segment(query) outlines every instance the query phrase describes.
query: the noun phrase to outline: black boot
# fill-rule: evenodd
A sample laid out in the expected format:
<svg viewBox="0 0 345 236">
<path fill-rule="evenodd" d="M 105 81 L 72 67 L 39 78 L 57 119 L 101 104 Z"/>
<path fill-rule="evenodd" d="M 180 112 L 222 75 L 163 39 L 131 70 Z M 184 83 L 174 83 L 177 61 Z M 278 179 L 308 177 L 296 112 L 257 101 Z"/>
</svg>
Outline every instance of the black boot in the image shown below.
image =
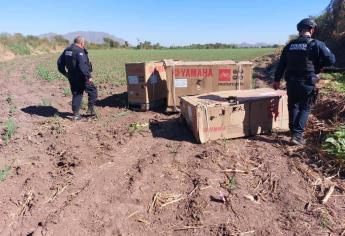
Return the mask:
<svg viewBox="0 0 345 236">
<path fill-rule="evenodd" d="M 93 106 L 89 106 L 86 114 L 89 116 L 96 116 L 96 112 Z"/>
<path fill-rule="evenodd" d="M 73 121 L 77 121 L 81 120 L 81 116 L 80 116 L 79 112 L 74 112 L 73 115 L 72 121 L 73 119 Z"/>
<path fill-rule="evenodd" d="M 304 139 L 302 134 L 293 134 L 290 143 L 291 141 L 291 145 L 298 146 L 304 146 L 306 143 Z"/>
</svg>

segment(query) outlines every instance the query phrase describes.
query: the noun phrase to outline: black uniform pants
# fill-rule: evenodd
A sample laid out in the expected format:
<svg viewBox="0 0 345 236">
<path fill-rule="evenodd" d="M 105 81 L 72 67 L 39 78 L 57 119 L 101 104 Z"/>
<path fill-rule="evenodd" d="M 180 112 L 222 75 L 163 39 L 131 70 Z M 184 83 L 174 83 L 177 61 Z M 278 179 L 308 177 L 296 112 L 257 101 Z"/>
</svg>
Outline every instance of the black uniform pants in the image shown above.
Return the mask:
<svg viewBox="0 0 345 236">
<path fill-rule="evenodd" d="M 314 85 L 309 82 L 303 78 L 295 78 L 287 80 L 288 107 L 289 113 L 289 127 L 292 134 L 298 136 L 302 136 L 310 113 L 311 107 L 311 103 L 314 89 Z"/>
<path fill-rule="evenodd" d="M 79 114 L 80 109 L 82 104 L 83 95 L 84 91 L 88 94 L 88 108 L 91 109 L 94 107 L 96 101 L 98 96 L 98 92 L 96 86 L 92 83 L 85 82 L 81 83 L 76 83 L 72 80 L 70 80 L 70 83 L 72 95 L 72 108 L 73 114 Z"/>
</svg>

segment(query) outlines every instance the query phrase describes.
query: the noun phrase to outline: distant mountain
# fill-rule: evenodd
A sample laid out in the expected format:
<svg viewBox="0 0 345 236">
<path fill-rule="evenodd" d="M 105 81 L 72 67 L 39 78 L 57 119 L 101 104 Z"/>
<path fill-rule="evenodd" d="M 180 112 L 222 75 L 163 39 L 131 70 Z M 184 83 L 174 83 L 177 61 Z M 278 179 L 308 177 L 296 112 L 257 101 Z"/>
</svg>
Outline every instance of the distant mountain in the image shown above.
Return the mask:
<svg viewBox="0 0 345 236">
<path fill-rule="evenodd" d="M 50 33 L 38 35 L 39 38 L 46 38 L 50 40 L 56 36 L 57 36 L 59 35 L 55 33 L 51 33 L 50 31 Z"/>
<path fill-rule="evenodd" d="M 71 32 L 61 35 L 64 38 L 68 40 L 72 43 L 75 37 L 79 36 L 83 36 L 86 40 L 87 42 L 91 43 L 100 44 L 104 43 L 103 39 L 106 38 L 110 38 L 118 42 L 122 45 L 125 43 L 125 40 L 117 37 L 113 35 L 104 32 L 84 31 L 77 31 L 75 32 Z M 41 38 L 46 38 L 51 39 L 58 35 L 59 34 L 53 33 L 46 33 L 48 34 L 44 34 L 37 36 Z"/>
</svg>

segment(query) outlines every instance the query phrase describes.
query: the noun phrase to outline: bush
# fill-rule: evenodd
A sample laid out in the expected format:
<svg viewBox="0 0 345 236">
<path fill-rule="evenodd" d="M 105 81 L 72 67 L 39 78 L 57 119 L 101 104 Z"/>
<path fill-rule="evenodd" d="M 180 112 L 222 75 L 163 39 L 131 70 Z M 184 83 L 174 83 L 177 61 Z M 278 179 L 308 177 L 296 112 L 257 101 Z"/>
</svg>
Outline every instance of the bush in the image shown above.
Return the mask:
<svg viewBox="0 0 345 236">
<path fill-rule="evenodd" d="M 340 159 L 344 161 L 345 161 L 345 126 L 339 128 L 339 130 L 328 136 L 328 137 L 325 141 L 324 145 L 323 146 L 324 151 L 329 155 Z"/>
<path fill-rule="evenodd" d="M 323 14 L 317 17 L 316 21 L 318 25 L 315 37 L 320 40 L 325 42 L 332 50 L 336 55 L 337 61 L 337 65 L 341 67 L 345 67 L 345 57 L 343 52 L 345 48 L 345 0 L 331 0 L 330 3 L 323 13 Z"/>
<path fill-rule="evenodd" d="M 322 78 L 326 79 L 331 81 L 331 82 L 327 84 L 326 88 L 331 91 L 335 91 L 341 93 L 345 93 L 345 75 L 341 73 L 333 73 L 329 74 L 322 74 Z"/>
<path fill-rule="evenodd" d="M 30 55 L 30 50 L 26 44 L 22 43 L 17 43 L 19 44 L 13 44 L 9 45 L 9 48 L 14 54 L 19 55 Z"/>
</svg>

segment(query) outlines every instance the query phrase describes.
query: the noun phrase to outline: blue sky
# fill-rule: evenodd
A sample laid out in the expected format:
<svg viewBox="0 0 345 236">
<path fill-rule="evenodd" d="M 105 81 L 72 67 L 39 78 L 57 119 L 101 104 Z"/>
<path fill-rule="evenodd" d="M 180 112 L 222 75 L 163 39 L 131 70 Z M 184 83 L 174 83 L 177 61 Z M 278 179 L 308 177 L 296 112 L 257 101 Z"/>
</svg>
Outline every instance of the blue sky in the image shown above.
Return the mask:
<svg viewBox="0 0 345 236">
<path fill-rule="evenodd" d="M 50 0 L 41 1 L 37 0 L 11 0 L 1 2 L 0 15 L 0 32 L 31 34 L 36 35 L 51 32 L 63 34 L 68 32 L 81 30 L 88 31 L 100 31 L 107 32 L 136 44 L 138 38 L 142 41 L 147 40 L 155 43 L 158 42 L 164 45 L 184 45 L 194 43 L 212 43 L 216 42 L 231 43 L 239 43 L 243 42 L 254 43 L 258 42 L 275 43 L 284 43 L 290 35 L 296 33 L 296 23 L 301 19 L 313 15 L 320 15 L 331 0 L 211 0 L 130 0 L 116 1 L 100 0 L 96 1 L 86 0 L 81 1 L 65 0 L 54 1 Z"/>
</svg>

